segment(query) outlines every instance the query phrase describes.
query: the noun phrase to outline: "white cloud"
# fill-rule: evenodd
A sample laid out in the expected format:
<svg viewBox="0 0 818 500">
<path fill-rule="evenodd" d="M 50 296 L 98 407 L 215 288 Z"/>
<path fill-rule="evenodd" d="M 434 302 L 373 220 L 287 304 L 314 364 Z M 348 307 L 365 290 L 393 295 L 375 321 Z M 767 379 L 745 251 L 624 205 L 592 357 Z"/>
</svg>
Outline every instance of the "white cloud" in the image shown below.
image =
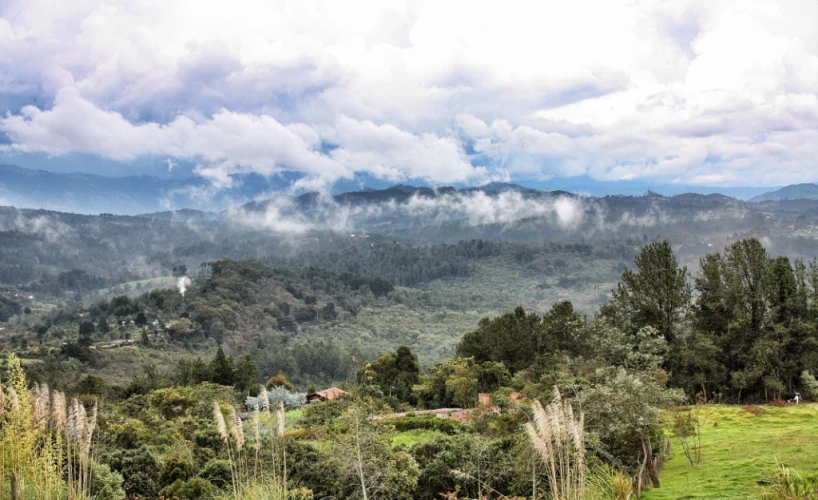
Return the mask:
<svg viewBox="0 0 818 500">
<path fill-rule="evenodd" d="M 392 201 L 364 204 L 349 204 L 337 202 L 330 196 L 319 196 L 308 210 L 303 210 L 294 199 L 288 196 L 279 196 L 266 201 L 262 209 L 235 208 L 227 213 L 236 223 L 251 227 L 290 233 L 301 233 L 312 230 L 358 231 L 376 225 L 386 217 L 426 224 L 460 222 L 473 226 L 497 224 L 507 227 L 521 220 L 532 219 L 568 231 L 578 230 L 585 220 L 587 205 L 581 198 L 563 196 L 529 198 L 520 193 L 508 191 L 492 195 L 476 190 L 442 193 L 434 197 L 416 195 L 403 202 Z M 621 224 L 631 224 L 631 220 Z"/>
<path fill-rule="evenodd" d="M 147 154 L 197 161 L 200 173 L 224 183 L 231 172 L 252 171 L 269 174 L 285 169 L 307 173 L 303 185 L 318 186 L 362 172 L 392 180 L 420 177 L 438 183 L 500 178 L 543 178 L 586 174 L 599 179 L 653 178 L 667 181 L 757 185 L 813 180 L 813 163 L 818 151 L 818 31 L 818 5 L 807 0 L 705 1 L 660 2 L 656 0 L 549 2 L 376 1 L 334 2 L 330 0 L 269 2 L 242 0 L 231 3 L 184 0 L 176 2 L 105 0 L 82 0 L 56 5 L 46 0 L 7 0 L 0 9 L 0 105 L 9 108 L 0 128 L 11 142 L 5 149 L 63 154 L 80 151 L 125 162 Z"/>
</svg>

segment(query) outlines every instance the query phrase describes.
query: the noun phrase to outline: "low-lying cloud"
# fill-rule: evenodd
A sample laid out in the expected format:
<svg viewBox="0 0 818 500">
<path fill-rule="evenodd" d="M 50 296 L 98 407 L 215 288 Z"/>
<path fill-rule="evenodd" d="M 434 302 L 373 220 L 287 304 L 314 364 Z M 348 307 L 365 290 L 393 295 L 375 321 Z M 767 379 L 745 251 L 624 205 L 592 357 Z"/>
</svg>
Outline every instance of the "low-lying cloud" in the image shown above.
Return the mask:
<svg viewBox="0 0 818 500">
<path fill-rule="evenodd" d="M 395 224 L 406 224 L 415 227 L 439 225 L 445 223 L 461 223 L 471 226 L 494 225 L 509 226 L 523 220 L 535 219 L 565 231 L 577 230 L 584 220 L 586 207 L 582 198 L 567 196 L 543 197 L 528 197 L 518 192 L 509 191 L 496 194 L 488 194 L 482 191 L 470 191 L 439 194 L 435 197 L 415 195 L 404 202 L 393 201 L 361 204 L 339 203 L 329 196 L 319 195 L 306 207 L 301 205 L 293 198 L 285 196 L 276 197 L 253 209 L 237 208 L 227 212 L 230 219 L 249 227 L 275 231 L 301 233 L 314 230 L 351 231 L 377 228 L 388 229 Z"/>
</svg>

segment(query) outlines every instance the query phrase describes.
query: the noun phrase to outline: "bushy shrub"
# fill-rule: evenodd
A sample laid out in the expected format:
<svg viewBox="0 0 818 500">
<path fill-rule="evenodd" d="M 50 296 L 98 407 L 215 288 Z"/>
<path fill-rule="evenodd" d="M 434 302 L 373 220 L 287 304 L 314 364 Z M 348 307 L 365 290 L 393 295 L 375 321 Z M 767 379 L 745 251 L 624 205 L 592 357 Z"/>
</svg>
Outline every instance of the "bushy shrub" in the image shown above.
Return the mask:
<svg viewBox="0 0 818 500">
<path fill-rule="evenodd" d="M 92 467 L 91 493 L 96 500 L 119 500 L 125 497 L 125 492 L 122 488 L 123 481 L 123 476 L 119 473 L 111 470 L 110 466 L 93 462 Z"/>
<path fill-rule="evenodd" d="M 177 480 L 172 484 L 162 489 L 160 495 L 165 498 L 171 498 L 183 500 L 195 500 L 212 498 L 219 493 L 219 489 L 208 481 L 202 478 L 198 477 L 187 481 Z"/>
<path fill-rule="evenodd" d="M 441 418 L 433 416 L 408 416 L 388 421 L 388 423 L 393 425 L 398 432 L 403 432 L 417 429 L 430 430 L 435 430 L 449 435 L 453 435 L 468 432 L 470 425 L 459 421 Z"/>
<path fill-rule="evenodd" d="M 802 390 L 809 399 L 814 399 L 818 398 L 818 380 L 808 371 L 804 370 L 801 375 Z"/>
<path fill-rule="evenodd" d="M 224 488 L 230 485 L 232 480 L 230 461 L 219 459 L 212 459 L 206 463 L 199 472 L 198 476 L 219 487 Z"/>
</svg>

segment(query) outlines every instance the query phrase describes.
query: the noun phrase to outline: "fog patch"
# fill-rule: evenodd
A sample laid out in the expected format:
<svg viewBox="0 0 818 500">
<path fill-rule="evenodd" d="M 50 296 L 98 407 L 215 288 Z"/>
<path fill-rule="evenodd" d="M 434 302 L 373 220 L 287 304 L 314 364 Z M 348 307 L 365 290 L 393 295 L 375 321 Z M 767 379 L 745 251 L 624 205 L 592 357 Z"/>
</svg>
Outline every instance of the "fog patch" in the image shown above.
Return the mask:
<svg viewBox="0 0 818 500">
<path fill-rule="evenodd" d="M 0 219 L 0 230 L 5 231 L 18 231 L 24 234 L 41 236 L 48 243 L 55 243 L 67 237 L 73 236 L 76 232 L 73 228 L 55 218 L 44 215 L 33 217 L 26 217 L 18 210 L 15 217 L 7 217 Z"/>
</svg>

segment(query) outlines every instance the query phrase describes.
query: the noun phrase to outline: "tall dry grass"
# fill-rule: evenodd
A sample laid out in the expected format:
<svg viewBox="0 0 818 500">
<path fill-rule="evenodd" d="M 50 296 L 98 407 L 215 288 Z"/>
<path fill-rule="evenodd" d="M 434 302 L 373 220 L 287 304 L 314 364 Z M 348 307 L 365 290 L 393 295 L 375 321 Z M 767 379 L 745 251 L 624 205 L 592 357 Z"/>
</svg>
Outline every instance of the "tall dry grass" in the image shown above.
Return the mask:
<svg viewBox="0 0 818 500">
<path fill-rule="evenodd" d="M 269 403 L 265 405 L 263 414 L 258 404 L 253 410 L 253 418 L 249 425 L 252 430 L 252 442 L 248 445 L 244 430 L 244 425 L 234 407 L 229 407 L 227 419 L 218 402 L 213 402 L 213 417 L 218 433 L 225 444 L 231 471 L 232 494 L 235 499 L 256 497 L 258 492 L 265 491 L 263 498 L 286 498 L 288 494 L 287 481 L 287 464 L 285 440 L 286 422 L 283 404 L 278 409 L 273 416 L 270 411 Z M 265 427 L 269 427 L 272 419 L 272 432 L 268 433 L 276 436 L 272 441 L 272 464 L 273 474 L 270 479 L 261 474 L 260 452 L 263 441 Z M 281 477 L 278 476 L 279 455 L 281 459 Z"/>
<path fill-rule="evenodd" d="M 582 414 L 577 417 L 569 403 L 563 402 L 559 391 L 555 388 L 553 401 L 544 408 L 537 400 L 532 404 L 533 420 L 525 425 L 530 442 L 544 464 L 549 486 L 549 497 L 553 500 L 584 500 L 587 492 L 584 435 L 584 418 Z"/>
<path fill-rule="evenodd" d="M 97 417 L 96 404 L 89 413 L 75 398 L 69 406 L 63 393 L 51 390 L 44 384 L 28 388 L 20 360 L 13 353 L 8 359 L 8 375 L 5 387 L 0 386 L 0 496 L 15 500 L 19 498 L 48 500 L 66 498 L 70 500 L 89 498 L 92 472 L 91 452 Z"/>
</svg>

